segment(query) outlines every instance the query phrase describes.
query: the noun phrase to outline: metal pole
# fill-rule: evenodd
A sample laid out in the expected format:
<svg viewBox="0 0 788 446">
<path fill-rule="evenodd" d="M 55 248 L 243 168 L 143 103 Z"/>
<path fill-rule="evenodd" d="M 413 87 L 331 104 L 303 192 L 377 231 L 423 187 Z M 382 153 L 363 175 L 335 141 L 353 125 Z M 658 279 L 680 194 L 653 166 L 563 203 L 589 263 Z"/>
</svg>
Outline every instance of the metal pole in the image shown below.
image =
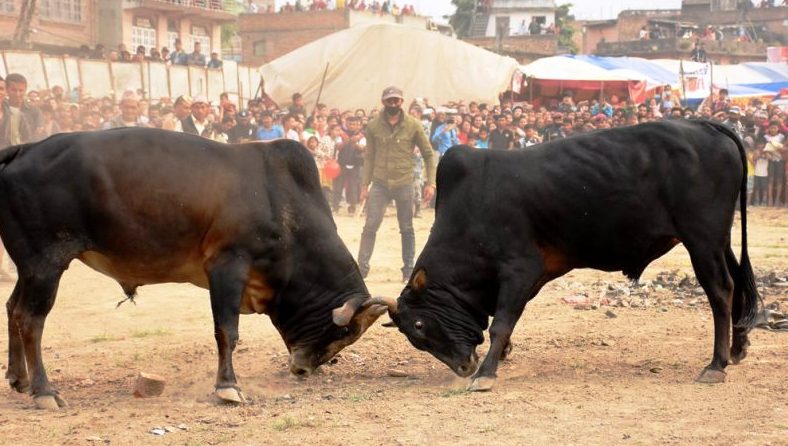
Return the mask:
<svg viewBox="0 0 788 446">
<path fill-rule="evenodd" d="M 316 112 L 322 93 L 327 74 L 329 68 L 330 62 L 327 62 L 322 78 L 314 108 L 312 114 L 312 116 L 314 116 Z"/>
</svg>

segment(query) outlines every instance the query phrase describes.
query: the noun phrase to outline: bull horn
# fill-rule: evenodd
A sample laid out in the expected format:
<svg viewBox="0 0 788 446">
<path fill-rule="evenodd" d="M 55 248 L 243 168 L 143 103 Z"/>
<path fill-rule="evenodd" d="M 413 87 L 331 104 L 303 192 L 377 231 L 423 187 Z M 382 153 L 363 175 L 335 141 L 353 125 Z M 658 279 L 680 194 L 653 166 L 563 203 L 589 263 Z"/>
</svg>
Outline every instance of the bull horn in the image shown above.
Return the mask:
<svg viewBox="0 0 788 446">
<path fill-rule="evenodd" d="M 332 312 L 332 320 L 337 326 L 344 327 L 348 325 L 358 309 L 362 304 L 362 297 L 355 297 L 345 302 L 342 307 L 335 308 Z"/>
<path fill-rule="evenodd" d="M 364 301 L 363 306 L 366 307 L 373 305 L 382 305 L 387 307 L 390 313 L 396 314 L 398 310 L 398 302 L 396 298 L 379 296 L 376 296 Z"/>
</svg>

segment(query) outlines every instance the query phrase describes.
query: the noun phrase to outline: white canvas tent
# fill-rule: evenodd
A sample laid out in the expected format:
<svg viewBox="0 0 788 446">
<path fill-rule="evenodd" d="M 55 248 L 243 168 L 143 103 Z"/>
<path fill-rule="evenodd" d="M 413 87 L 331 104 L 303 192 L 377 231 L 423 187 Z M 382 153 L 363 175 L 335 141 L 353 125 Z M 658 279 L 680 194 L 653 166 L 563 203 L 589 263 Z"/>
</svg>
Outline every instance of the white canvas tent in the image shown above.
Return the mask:
<svg viewBox="0 0 788 446">
<path fill-rule="evenodd" d="M 358 26 L 334 33 L 291 52 L 261 67 L 266 93 L 280 105 L 290 104 L 292 93 L 299 92 L 304 95 L 308 109 L 314 105 L 326 66 L 328 70 L 320 101 L 332 107 L 348 109 L 380 107 L 380 94 L 386 86 L 394 85 L 403 89 L 406 102 L 418 97 L 429 98 L 431 104 L 438 105 L 455 100 L 497 102 L 499 93 L 510 89 L 512 76 L 519 66 L 515 60 L 437 33 L 394 24 L 376 24 Z"/>
</svg>

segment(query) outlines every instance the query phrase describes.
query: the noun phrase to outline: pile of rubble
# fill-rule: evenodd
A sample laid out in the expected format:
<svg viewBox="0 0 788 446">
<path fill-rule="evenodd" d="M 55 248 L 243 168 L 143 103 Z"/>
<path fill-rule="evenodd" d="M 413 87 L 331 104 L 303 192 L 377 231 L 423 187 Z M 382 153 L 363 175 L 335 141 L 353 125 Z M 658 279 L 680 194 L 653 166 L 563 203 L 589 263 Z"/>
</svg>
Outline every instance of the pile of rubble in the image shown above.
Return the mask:
<svg viewBox="0 0 788 446">
<path fill-rule="evenodd" d="M 657 308 L 666 312 L 668 307 L 689 308 L 708 306 L 706 294 L 694 276 L 677 270 L 660 272 L 653 280 L 632 281 L 628 284 L 614 281 L 598 281 L 590 285 L 585 284 L 583 291 L 563 298 L 563 302 L 581 310 L 586 309 L 596 309 L 604 306 L 638 308 Z M 788 309 L 788 271 L 760 271 L 756 272 L 756 283 L 760 294 L 770 309 L 778 311 L 781 303 Z"/>
</svg>

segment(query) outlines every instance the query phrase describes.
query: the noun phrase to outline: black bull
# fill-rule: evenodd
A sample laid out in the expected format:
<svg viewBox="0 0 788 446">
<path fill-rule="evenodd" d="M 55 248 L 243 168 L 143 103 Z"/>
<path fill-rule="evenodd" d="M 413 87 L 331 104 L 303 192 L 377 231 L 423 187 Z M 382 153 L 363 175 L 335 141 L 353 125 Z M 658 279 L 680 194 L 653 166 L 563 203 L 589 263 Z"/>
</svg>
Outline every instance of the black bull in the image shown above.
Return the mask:
<svg viewBox="0 0 788 446">
<path fill-rule="evenodd" d="M 138 286 L 166 282 L 190 283 L 209 289 L 218 352 L 217 395 L 226 401 L 242 401 L 232 363 L 232 353 L 238 339 L 239 314 L 267 313 L 288 347 L 292 373 L 307 374 L 359 337 L 386 307 L 370 305 L 369 294 L 354 260 L 338 236 L 328 205 L 322 193 L 314 161 L 302 144 L 282 140 L 267 144 L 223 145 L 197 136 L 150 129 L 123 129 L 100 132 L 55 135 L 41 142 L 0 150 L 0 234 L 20 274 L 8 304 L 9 363 L 6 375 L 15 390 L 32 392 L 38 407 L 54 408 L 66 404 L 48 381 L 41 356 L 41 338 L 45 319 L 53 305 L 61 275 L 74 258 L 117 280 L 130 298 Z"/>
<path fill-rule="evenodd" d="M 745 358 L 749 331 L 760 302 L 747 252 L 746 189 L 747 165 L 744 150 L 738 138 L 727 127 L 709 122 L 681 120 L 647 124 L 597 132 L 548 143 L 523 152 L 476 150 L 461 146 L 450 149 L 439 165 L 436 218 L 430 237 L 415 266 L 414 273 L 398 300 L 379 299 L 388 304 L 393 321 L 416 348 L 430 352 L 462 376 L 474 374 L 471 390 L 488 390 L 493 386 L 499 360 L 508 353 L 510 336 L 526 305 L 546 283 L 576 268 L 592 268 L 608 271 L 621 271 L 629 278 L 637 280 L 647 265 L 681 242 L 688 251 L 696 276 L 708 297 L 714 318 L 714 358 L 697 379 L 704 382 L 723 382 L 725 366 Z M 730 234 L 738 196 L 741 210 L 741 264 L 733 254 Z M 494 317 L 490 329 L 490 349 L 478 370 L 475 349 L 482 342 L 489 316 Z"/>
</svg>

